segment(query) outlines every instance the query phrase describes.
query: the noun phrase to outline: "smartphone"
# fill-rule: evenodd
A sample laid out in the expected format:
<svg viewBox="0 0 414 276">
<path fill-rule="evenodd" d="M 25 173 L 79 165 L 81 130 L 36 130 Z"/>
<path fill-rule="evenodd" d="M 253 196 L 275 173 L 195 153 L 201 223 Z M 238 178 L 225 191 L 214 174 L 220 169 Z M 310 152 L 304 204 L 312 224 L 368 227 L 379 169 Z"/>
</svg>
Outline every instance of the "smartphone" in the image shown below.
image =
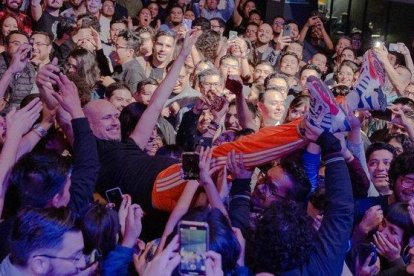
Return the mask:
<svg viewBox="0 0 414 276">
<path fill-rule="evenodd" d="M 149 245 L 146 245 L 150 247 L 146 256 L 145 257 L 147 263 L 151 261 L 154 257 L 160 242 L 160 237 L 149 242 Z"/>
<path fill-rule="evenodd" d="M 210 93 L 208 97 L 211 103 L 209 107 L 210 107 L 210 110 L 218 111 L 222 110 L 227 100 L 226 99 L 224 96 L 219 96 L 213 93 Z"/>
<path fill-rule="evenodd" d="M 115 209 L 118 211 L 121 205 L 123 199 L 123 195 L 120 188 L 118 187 L 111 189 L 105 191 L 106 197 L 109 203 L 113 203 L 115 205 Z"/>
<path fill-rule="evenodd" d="M 180 256 L 181 256 L 180 267 L 180 273 L 186 275 L 206 275 L 206 267 L 205 265 L 206 257 L 205 253 L 208 251 L 209 237 L 209 229 L 208 224 L 204 222 L 186 221 L 181 221 L 179 224 Z"/>
<path fill-rule="evenodd" d="M 231 30 L 230 32 L 229 30 L 229 40 L 236 39 L 238 36 L 238 32 L 236 31 Z"/>
<path fill-rule="evenodd" d="M 366 244 L 368 243 L 363 243 L 359 245 L 358 251 L 358 255 L 360 266 L 362 266 L 365 262 L 365 261 L 371 253 L 375 253 L 374 254 L 371 258 L 369 265 L 370 266 L 374 265 L 377 260 L 377 250 L 376 246 L 372 243 Z"/>
<path fill-rule="evenodd" d="M 399 45 L 396 43 L 390 43 L 389 46 L 389 51 L 391 51 L 398 52 L 399 48 Z"/>
<path fill-rule="evenodd" d="M 184 179 L 189 180 L 195 180 L 199 179 L 199 175 L 200 171 L 199 170 L 199 154 L 195 152 L 184 152 L 182 155 L 182 167 L 184 174 Z"/>
<path fill-rule="evenodd" d="M 186 29 L 186 31 L 190 31 L 192 28 L 192 20 L 188 19 L 183 19 L 183 23 Z"/>
<path fill-rule="evenodd" d="M 382 42 L 380 41 L 375 41 L 374 44 L 375 49 L 376 48 L 380 48 L 382 44 Z"/>
<path fill-rule="evenodd" d="M 291 26 L 288 24 L 287 24 L 283 26 L 283 37 L 290 37 L 291 35 Z"/>
<path fill-rule="evenodd" d="M 385 111 L 375 110 L 377 111 L 370 111 L 371 114 L 373 118 L 375 118 L 387 121 L 391 121 L 392 117 L 392 112 L 391 110 L 387 108 Z"/>
</svg>

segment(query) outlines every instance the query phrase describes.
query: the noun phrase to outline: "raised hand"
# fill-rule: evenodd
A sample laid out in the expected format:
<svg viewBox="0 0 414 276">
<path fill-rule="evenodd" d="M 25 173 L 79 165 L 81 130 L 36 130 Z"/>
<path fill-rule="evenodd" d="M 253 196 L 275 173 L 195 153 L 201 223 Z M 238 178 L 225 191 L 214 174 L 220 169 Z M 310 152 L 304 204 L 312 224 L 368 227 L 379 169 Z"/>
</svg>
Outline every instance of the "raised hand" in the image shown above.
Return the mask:
<svg viewBox="0 0 414 276">
<path fill-rule="evenodd" d="M 373 235 L 375 244 L 377 248 L 379 253 L 389 261 L 393 261 L 399 258 L 401 253 L 401 246 L 399 242 L 394 238 L 389 239 L 389 238 L 380 232 L 377 232 L 377 233 Z"/>
<path fill-rule="evenodd" d="M 199 159 L 200 179 L 200 185 L 203 185 L 208 183 L 208 181 L 212 181 L 210 175 L 210 168 L 211 162 L 212 152 L 211 148 L 206 148 L 208 149 L 201 148 L 199 155 Z"/>
<path fill-rule="evenodd" d="M 67 76 L 63 74 L 59 74 L 58 78 L 56 79 L 56 83 L 59 88 L 60 92 L 52 92 L 52 96 L 57 100 L 63 109 L 69 113 L 72 117 L 72 119 L 77 118 L 84 117 L 83 111 L 81 107 L 81 103 L 76 85 L 71 81 L 69 80 Z"/>
<path fill-rule="evenodd" d="M 142 229 L 142 224 L 141 220 L 144 214 L 141 208 L 138 204 L 133 204 L 128 207 L 128 213 L 126 217 L 125 224 L 125 231 L 122 243 L 123 246 L 132 248 L 136 243 L 138 238 L 141 233 Z"/>
<path fill-rule="evenodd" d="M 191 53 L 191 50 L 193 46 L 196 42 L 198 38 L 202 33 L 202 31 L 195 29 L 191 29 L 193 30 L 188 31 L 185 36 L 180 54 L 182 56 L 185 58 Z"/>
<path fill-rule="evenodd" d="M 39 89 L 41 98 L 43 102 L 47 105 L 49 109 L 53 109 L 59 104 L 57 100 L 52 96 L 53 92 L 54 92 L 53 85 L 56 85 L 56 81 L 58 78 L 58 74 L 60 70 L 58 66 L 58 62 L 57 58 L 54 58 L 51 63 L 41 67 L 37 75 L 36 79 L 36 83 Z"/>
<path fill-rule="evenodd" d="M 223 276 L 224 274 L 222 270 L 222 257 L 220 254 L 213 251 L 209 251 L 207 252 L 206 253 L 206 276 Z"/>
<path fill-rule="evenodd" d="M 384 217 L 383 214 L 383 210 L 382 210 L 380 205 L 376 205 L 371 207 L 365 212 L 365 213 L 363 218 L 359 225 L 360 229 L 365 233 L 367 234 L 378 227 L 381 223 Z"/>
<path fill-rule="evenodd" d="M 28 62 L 30 58 L 30 54 L 28 53 L 32 50 L 32 46 L 28 44 L 21 44 L 17 50 L 17 51 L 13 56 L 9 66 L 8 69 L 13 74 L 19 73 L 24 69 Z"/>
<path fill-rule="evenodd" d="M 42 103 L 39 98 L 35 98 L 27 105 L 18 111 L 14 108 L 8 113 L 6 117 L 7 129 L 6 135 L 9 137 L 17 138 L 22 136 L 29 131 L 35 122 L 40 116 L 40 113 L 42 109 Z"/>
<path fill-rule="evenodd" d="M 233 179 L 250 179 L 252 175 L 252 171 L 247 170 L 244 165 L 243 159 L 243 155 L 242 154 L 236 155 L 236 152 L 233 150 L 227 154 L 227 162 L 226 167 L 227 165 L 227 170 L 231 172 Z"/>
<path fill-rule="evenodd" d="M 179 249 L 178 236 L 176 235 L 172 240 L 168 246 L 159 254 L 146 266 L 143 276 L 164 275 L 171 275 L 172 271 L 177 267 L 180 262 L 180 255 L 174 251 Z"/>
<path fill-rule="evenodd" d="M 243 83 L 240 76 L 238 75 L 228 75 L 225 84 L 225 88 L 226 88 L 230 91 L 237 96 L 240 95 L 241 95 L 243 88 Z"/>
</svg>

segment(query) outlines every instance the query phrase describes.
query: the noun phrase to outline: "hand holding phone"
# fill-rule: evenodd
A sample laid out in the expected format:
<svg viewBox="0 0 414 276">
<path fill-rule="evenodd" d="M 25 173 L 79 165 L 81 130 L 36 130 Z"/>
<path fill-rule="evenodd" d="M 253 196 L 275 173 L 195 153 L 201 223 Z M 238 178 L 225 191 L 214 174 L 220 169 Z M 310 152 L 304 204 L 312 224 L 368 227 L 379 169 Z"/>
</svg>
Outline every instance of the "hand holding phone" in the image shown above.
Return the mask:
<svg viewBox="0 0 414 276">
<path fill-rule="evenodd" d="M 291 26 L 288 24 L 287 24 L 283 26 L 283 37 L 291 37 Z"/>
<path fill-rule="evenodd" d="M 180 273 L 184 274 L 197 275 L 206 275 L 206 253 L 209 247 L 209 229 L 208 224 L 204 222 L 188 221 L 181 221 L 178 226 L 179 230 L 180 250 L 179 250 L 181 258 L 180 265 Z"/>
<path fill-rule="evenodd" d="M 119 187 L 115 187 L 117 188 L 110 189 L 105 192 L 106 197 L 109 203 L 113 203 L 115 206 L 115 210 L 118 211 L 120 207 L 123 200 L 123 195 L 120 188 Z"/>
<path fill-rule="evenodd" d="M 199 154 L 195 152 L 184 152 L 182 155 L 182 168 L 184 175 L 184 179 L 187 180 L 198 180 L 200 176 L 199 161 Z"/>
</svg>

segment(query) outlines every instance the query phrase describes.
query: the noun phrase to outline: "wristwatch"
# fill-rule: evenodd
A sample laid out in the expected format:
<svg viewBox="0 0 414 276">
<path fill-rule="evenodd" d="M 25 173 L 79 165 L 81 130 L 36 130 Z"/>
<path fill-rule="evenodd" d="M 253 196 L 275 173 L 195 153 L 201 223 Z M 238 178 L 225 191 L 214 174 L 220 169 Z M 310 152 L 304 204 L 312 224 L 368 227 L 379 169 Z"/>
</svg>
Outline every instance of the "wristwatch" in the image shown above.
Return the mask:
<svg viewBox="0 0 414 276">
<path fill-rule="evenodd" d="M 45 137 L 47 134 L 47 130 L 44 128 L 39 124 L 35 124 L 32 129 L 37 135 L 41 138 Z"/>
</svg>

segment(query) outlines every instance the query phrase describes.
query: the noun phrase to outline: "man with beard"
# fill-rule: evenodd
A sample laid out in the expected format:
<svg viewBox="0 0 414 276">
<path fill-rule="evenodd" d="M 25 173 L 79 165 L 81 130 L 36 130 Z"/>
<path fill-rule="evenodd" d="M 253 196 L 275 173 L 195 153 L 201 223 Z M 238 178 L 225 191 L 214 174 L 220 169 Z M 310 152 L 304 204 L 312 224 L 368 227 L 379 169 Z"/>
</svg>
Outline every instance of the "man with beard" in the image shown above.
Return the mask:
<svg viewBox="0 0 414 276">
<path fill-rule="evenodd" d="M 174 36 L 169 33 L 160 31 L 155 37 L 154 42 L 153 53 L 149 60 L 152 69 L 149 77 L 158 80 L 162 80 L 166 72 L 166 68 L 171 60 L 172 56 L 175 46 L 175 40 Z"/>
<path fill-rule="evenodd" d="M 135 57 L 135 49 L 138 49 L 139 39 L 136 35 L 127 30 L 122 30 L 118 35 L 115 43 L 114 44 L 116 55 L 116 59 L 119 66 L 115 68 L 112 78 L 120 80 L 126 83 L 129 87 L 131 92 L 135 93 L 137 90 L 137 84 L 142 80 L 146 78 L 144 70 L 139 63 Z"/>
<path fill-rule="evenodd" d="M 218 9 L 218 6 L 219 0 L 206 0 L 204 6 L 203 6 L 199 4 L 194 5 L 194 10 L 196 17 L 200 16 L 205 18 L 209 20 L 213 18 L 220 18 L 226 22 L 229 20 L 233 13 L 234 7 L 235 5 L 234 0 L 230 0 L 226 1 L 226 7 L 223 9 Z"/>
<path fill-rule="evenodd" d="M 185 35 L 185 26 L 182 24 L 183 20 L 183 16 L 184 12 L 182 7 L 178 5 L 174 5 L 170 10 L 169 17 L 171 22 L 164 24 L 163 23 L 160 27 L 160 31 L 168 32 L 175 36 L 177 35 L 181 38 L 183 36 L 183 32 Z"/>
<path fill-rule="evenodd" d="M 272 28 L 269 24 L 265 23 L 259 26 L 256 44 L 256 53 L 258 61 L 264 61 L 264 60 L 268 61 L 273 65 L 271 66 L 275 66 L 277 62 L 277 58 L 278 54 L 275 51 L 270 45 L 271 40 L 272 42 L 273 36 L 273 30 Z"/>
<path fill-rule="evenodd" d="M 38 69 L 44 65 L 48 64 L 50 61 L 50 56 L 52 49 L 52 41 L 48 33 L 42 32 L 34 32 L 32 35 L 30 40 L 33 48 L 32 50 L 32 54 L 31 63 Z"/>
<path fill-rule="evenodd" d="M 60 15 L 74 22 L 75 22 L 77 17 L 82 14 L 86 13 L 86 9 L 85 2 L 84 0 L 70 0 L 69 2 L 71 6 L 71 8 L 69 8 L 63 11 Z"/>
<path fill-rule="evenodd" d="M 28 34 L 31 34 L 32 30 L 32 21 L 30 17 L 24 13 L 20 11 L 23 1 L 21 0 L 6 0 L 5 2 L 5 6 L 4 10 L 0 11 L 0 21 L 2 21 L 5 15 L 10 14 L 14 15 L 17 18 L 18 22 L 18 26 L 23 26 L 23 31 Z"/>
<path fill-rule="evenodd" d="M 57 24 L 64 19 L 59 13 L 60 9 L 63 5 L 63 0 L 46 0 L 45 10 L 44 11 L 41 4 L 41 0 L 33 0 L 31 3 L 31 11 L 32 17 L 35 22 L 34 26 L 34 30 L 39 31 L 43 31 L 49 33 L 55 40 L 56 36 Z"/>
</svg>

